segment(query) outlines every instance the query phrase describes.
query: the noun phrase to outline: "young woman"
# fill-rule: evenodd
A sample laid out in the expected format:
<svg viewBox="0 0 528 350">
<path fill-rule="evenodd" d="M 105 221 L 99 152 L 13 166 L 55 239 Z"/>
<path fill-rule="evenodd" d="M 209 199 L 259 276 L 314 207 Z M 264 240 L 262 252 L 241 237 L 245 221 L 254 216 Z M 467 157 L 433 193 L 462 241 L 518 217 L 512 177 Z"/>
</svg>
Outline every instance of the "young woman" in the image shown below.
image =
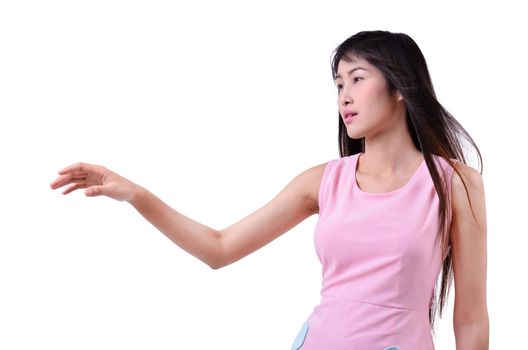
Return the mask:
<svg viewBox="0 0 528 350">
<path fill-rule="evenodd" d="M 457 349 L 488 349 L 489 325 L 486 296 L 487 259 L 485 198 L 482 174 L 466 164 L 461 142 L 462 135 L 474 146 L 482 163 L 480 152 L 470 136 L 437 100 L 424 57 L 416 43 L 406 34 L 383 31 L 364 31 L 353 35 L 337 47 L 332 63 L 332 73 L 338 93 L 340 157 L 307 169 L 292 179 L 269 203 L 226 229 L 218 231 L 188 218 L 167 205 L 146 189 L 100 165 L 77 163 L 59 171 L 59 177 L 51 183 L 52 190 L 70 184 L 63 194 L 83 188 L 86 196 L 105 196 L 130 203 L 150 222 L 175 243 L 216 270 L 237 261 L 267 244 L 315 213 L 320 216 L 315 231 L 316 252 L 322 264 L 323 274 L 321 302 L 304 322 L 291 349 L 313 350 L 330 349 L 433 350 L 434 321 L 439 297 L 440 318 L 453 277 L 456 286 L 453 322 Z M 441 275 L 441 287 L 437 294 L 436 279 Z"/>
</svg>

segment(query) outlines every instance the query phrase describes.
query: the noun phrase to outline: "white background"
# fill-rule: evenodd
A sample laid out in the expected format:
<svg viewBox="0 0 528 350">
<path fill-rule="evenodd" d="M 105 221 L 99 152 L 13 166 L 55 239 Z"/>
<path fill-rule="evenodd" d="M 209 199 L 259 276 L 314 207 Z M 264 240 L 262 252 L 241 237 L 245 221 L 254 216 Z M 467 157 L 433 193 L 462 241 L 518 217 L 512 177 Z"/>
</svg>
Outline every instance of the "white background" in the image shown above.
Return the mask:
<svg viewBox="0 0 528 350">
<path fill-rule="evenodd" d="M 307 2 L 194 1 L 183 5 L 170 1 L 16 1 L 0 2 L 0 148 L 2 156 L 0 242 L 0 349 L 289 349 L 303 322 L 320 300 L 321 268 L 314 249 L 313 234 L 318 215 L 312 216 L 260 250 L 225 268 L 214 270 L 173 243 L 128 204 L 105 197 L 86 198 L 81 189 L 66 196 L 49 188 L 59 169 L 79 161 L 103 165 L 145 187 L 181 213 L 212 228 L 223 229 L 256 210 L 274 197 L 293 177 L 309 167 L 339 157 L 337 145 L 337 94 L 331 78 L 330 57 L 337 45 L 358 31 L 379 29 L 408 33 L 418 44 L 426 57 L 438 99 L 470 133 L 483 154 L 488 226 L 488 307 L 490 318 L 490 348 L 508 349 L 525 344 L 526 284 L 526 200 L 526 100 L 527 58 L 524 18 L 514 2 L 502 1 L 498 5 L 431 3 L 328 1 L 318 4 Z M 446 313 L 437 326 L 437 349 L 455 349 L 452 324 L 453 288 Z M 470 165 L 481 170 L 474 157 Z"/>
</svg>

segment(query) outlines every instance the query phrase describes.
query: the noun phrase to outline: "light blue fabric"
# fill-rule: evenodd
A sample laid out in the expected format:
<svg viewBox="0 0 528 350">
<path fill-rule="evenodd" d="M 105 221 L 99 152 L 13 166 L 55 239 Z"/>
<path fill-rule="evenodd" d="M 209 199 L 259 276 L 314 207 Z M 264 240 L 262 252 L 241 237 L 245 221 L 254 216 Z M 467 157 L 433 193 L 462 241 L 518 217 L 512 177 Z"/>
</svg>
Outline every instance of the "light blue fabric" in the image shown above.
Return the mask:
<svg viewBox="0 0 528 350">
<path fill-rule="evenodd" d="M 291 350 L 296 350 L 300 349 L 303 344 L 307 334 L 308 330 L 308 323 L 306 322 L 304 322 L 299 332 L 298 333 L 296 338 L 291 348 Z"/>
<path fill-rule="evenodd" d="M 396 346 L 391 346 L 389 347 L 388 347 L 382 350 L 400 350 L 400 348 Z"/>
</svg>

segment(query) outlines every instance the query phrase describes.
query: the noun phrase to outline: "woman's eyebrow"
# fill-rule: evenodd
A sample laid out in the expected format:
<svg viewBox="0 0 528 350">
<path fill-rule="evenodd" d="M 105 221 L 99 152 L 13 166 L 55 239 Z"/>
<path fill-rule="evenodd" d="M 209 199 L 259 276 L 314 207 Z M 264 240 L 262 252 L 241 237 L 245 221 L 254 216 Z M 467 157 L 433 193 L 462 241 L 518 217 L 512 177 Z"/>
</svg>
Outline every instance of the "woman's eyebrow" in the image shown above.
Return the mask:
<svg viewBox="0 0 528 350">
<path fill-rule="evenodd" d="M 347 75 L 349 75 L 355 71 L 361 69 L 368 71 L 369 71 L 369 70 L 363 67 L 359 66 L 357 67 L 356 67 L 352 69 L 347 72 Z M 340 78 L 341 78 L 341 75 L 339 74 L 337 74 L 335 78 L 335 79 Z"/>
</svg>

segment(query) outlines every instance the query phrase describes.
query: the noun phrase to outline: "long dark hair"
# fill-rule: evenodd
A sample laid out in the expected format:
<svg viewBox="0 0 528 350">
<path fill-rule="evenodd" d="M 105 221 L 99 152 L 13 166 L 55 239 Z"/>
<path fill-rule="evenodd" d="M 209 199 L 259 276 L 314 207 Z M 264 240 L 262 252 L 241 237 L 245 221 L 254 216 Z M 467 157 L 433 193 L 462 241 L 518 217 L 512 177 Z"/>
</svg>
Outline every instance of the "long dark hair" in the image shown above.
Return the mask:
<svg viewBox="0 0 528 350">
<path fill-rule="evenodd" d="M 453 116 L 438 102 L 423 54 L 413 39 L 405 34 L 379 31 L 362 31 L 348 38 L 334 50 L 331 66 L 333 79 L 335 81 L 340 60 L 350 61 L 353 57 L 363 58 L 382 72 L 391 94 L 399 91 L 403 97 L 406 109 L 406 122 L 415 147 L 422 152 L 439 198 L 439 228 L 437 238 L 441 240 L 441 249 L 443 260 L 441 274 L 442 278 L 439 300 L 440 308 L 438 309 L 436 282 L 434 287 L 435 301 L 429 311 L 429 322 L 434 335 L 435 328 L 435 316 L 438 310 L 441 317 L 453 278 L 449 218 L 451 205 L 450 196 L 435 166 L 433 155 L 443 157 L 462 179 L 455 160 L 466 163 L 461 139 L 465 138 L 476 150 L 481 168 L 480 172 L 482 175 L 482 158 L 479 150 L 472 138 Z M 344 157 L 365 151 L 364 138 L 352 139 L 347 134 L 346 127 L 340 115 L 338 115 L 339 128 L 338 133 L 339 156 Z M 462 180 L 469 200 L 466 183 Z"/>
</svg>

